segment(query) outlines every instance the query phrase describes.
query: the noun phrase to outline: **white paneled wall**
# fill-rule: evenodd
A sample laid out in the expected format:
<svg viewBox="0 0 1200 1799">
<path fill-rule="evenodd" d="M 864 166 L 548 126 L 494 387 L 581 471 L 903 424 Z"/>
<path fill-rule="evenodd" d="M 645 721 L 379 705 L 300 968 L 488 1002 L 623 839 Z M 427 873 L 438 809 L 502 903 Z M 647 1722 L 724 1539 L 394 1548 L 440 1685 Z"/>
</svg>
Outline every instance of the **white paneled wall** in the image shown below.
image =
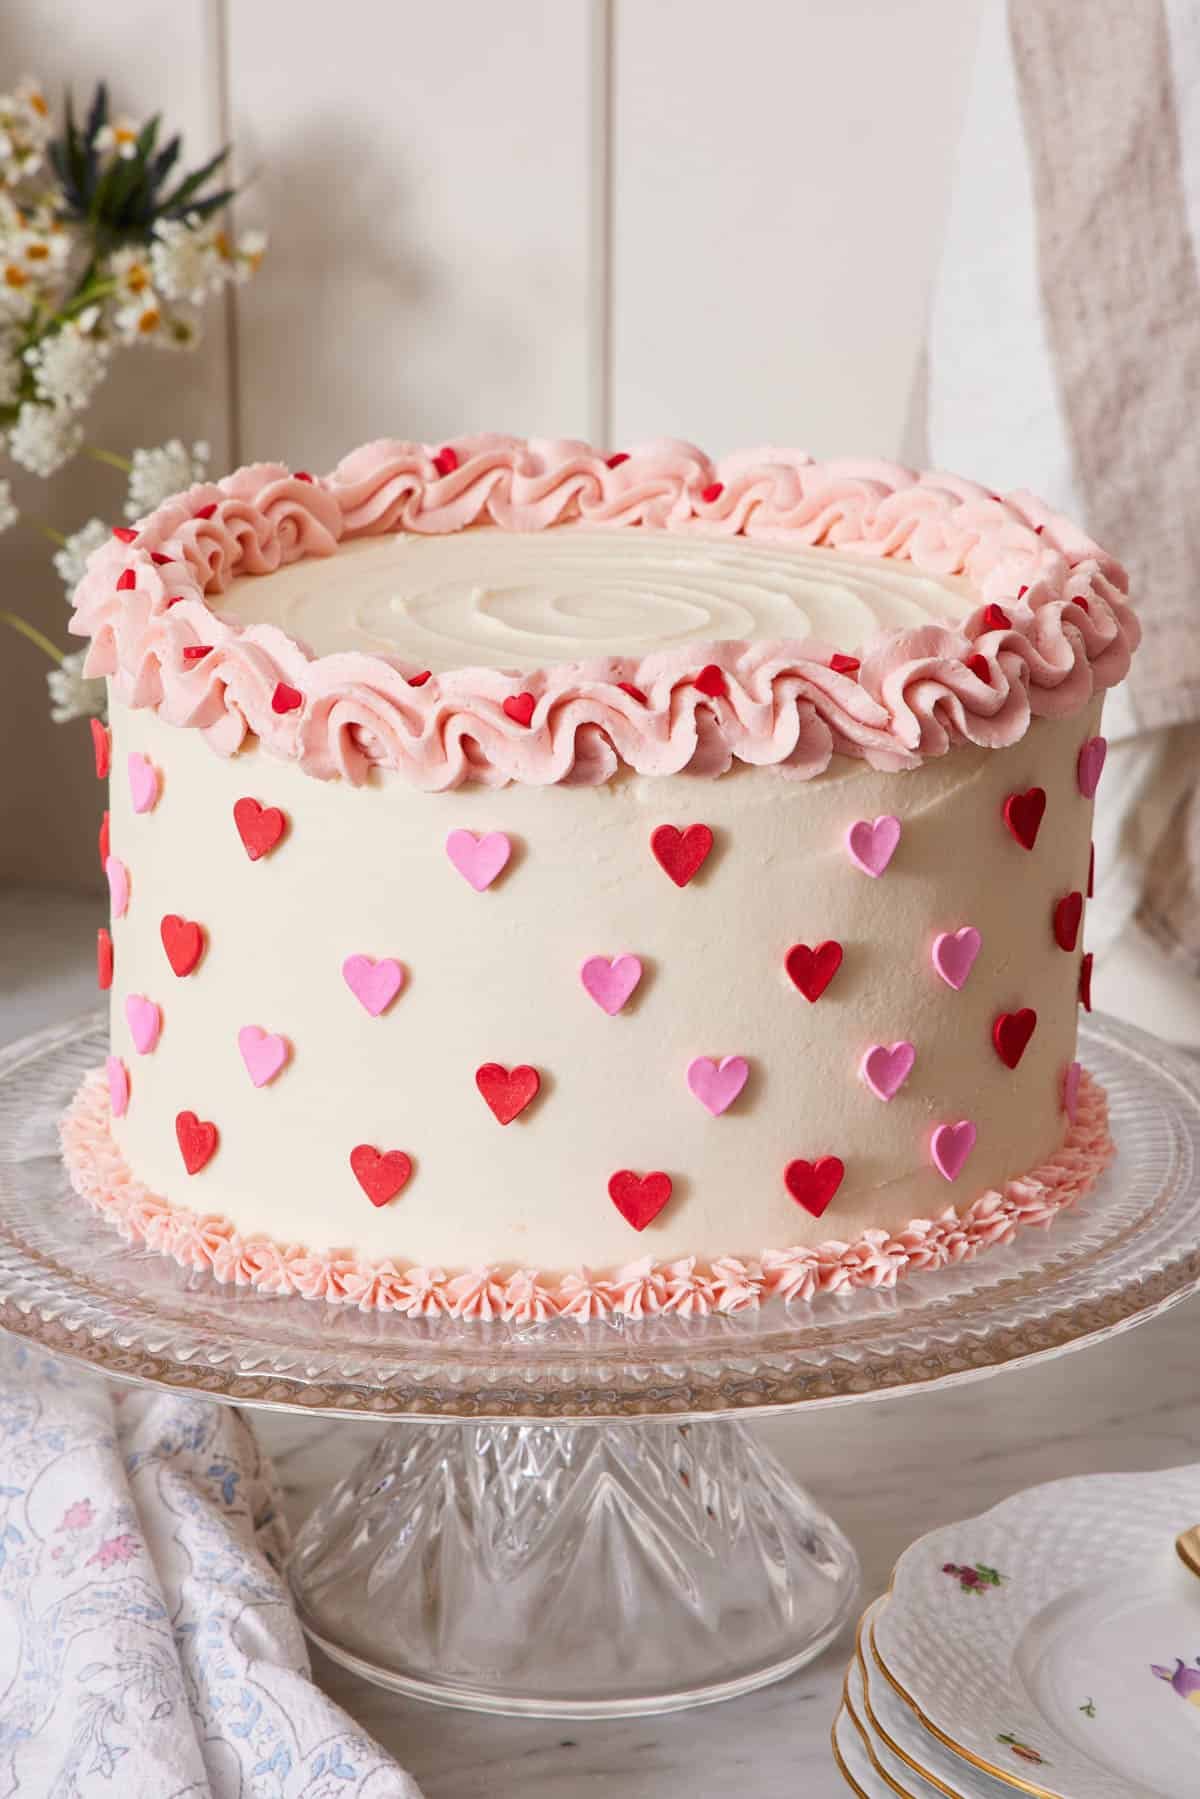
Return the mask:
<svg viewBox="0 0 1200 1799">
<path fill-rule="evenodd" d="M 0 12 L 0 86 L 28 69 L 81 92 L 106 73 L 121 107 L 138 114 L 160 107 L 184 130 L 194 160 L 231 134 L 238 146 L 239 222 L 266 224 L 273 246 L 265 271 L 213 324 L 196 358 L 127 358 L 89 422 L 93 439 L 120 450 L 175 434 L 208 436 L 220 462 L 278 456 L 318 468 L 369 435 L 443 436 L 478 428 L 590 436 L 614 446 L 667 432 L 721 450 L 752 441 L 798 442 L 815 451 L 901 453 L 981 0 L 444 0 L 105 0 L 4 0 Z M 0 777 L 0 878 L 94 881 L 94 785 L 85 778 L 85 731 L 48 725 L 37 652 L 0 641 L 0 737 L 35 751 Z M 0 539 L 2 591 L 59 636 L 63 599 L 38 544 Z M 35 495 L 39 509 L 65 529 L 118 503 L 112 480 L 81 464 Z"/>
</svg>

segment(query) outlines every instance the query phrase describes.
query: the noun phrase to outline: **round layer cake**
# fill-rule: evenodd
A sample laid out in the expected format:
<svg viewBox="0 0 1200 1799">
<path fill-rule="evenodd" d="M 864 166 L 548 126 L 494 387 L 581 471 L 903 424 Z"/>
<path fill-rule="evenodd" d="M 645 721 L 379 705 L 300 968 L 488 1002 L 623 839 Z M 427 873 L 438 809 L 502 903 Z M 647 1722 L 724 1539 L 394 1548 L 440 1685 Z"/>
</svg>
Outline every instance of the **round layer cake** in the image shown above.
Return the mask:
<svg viewBox="0 0 1200 1799">
<path fill-rule="evenodd" d="M 1124 677 L 1138 637 L 1120 564 L 1034 499 L 876 462 L 819 463 L 771 449 L 711 462 L 688 445 L 662 443 L 605 458 L 583 444 L 482 437 L 433 446 L 384 441 L 355 452 L 323 479 L 260 464 L 182 495 L 95 553 L 77 595 L 73 628 L 92 639 L 87 671 L 109 676 L 111 736 L 96 726 L 97 770 L 112 777 L 104 846 L 113 917 L 100 938 L 100 983 L 112 989 L 112 1052 L 63 1122 L 75 1186 L 130 1234 L 222 1278 L 426 1315 L 535 1317 L 731 1307 L 894 1278 L 976 1253 L 1081 1197 L 1111 1155 L 1102 1095 L 1075 1060 L 1077 1005 L 1091 1003 L 1083 931 L 1103 691 Z"/>
</svg>

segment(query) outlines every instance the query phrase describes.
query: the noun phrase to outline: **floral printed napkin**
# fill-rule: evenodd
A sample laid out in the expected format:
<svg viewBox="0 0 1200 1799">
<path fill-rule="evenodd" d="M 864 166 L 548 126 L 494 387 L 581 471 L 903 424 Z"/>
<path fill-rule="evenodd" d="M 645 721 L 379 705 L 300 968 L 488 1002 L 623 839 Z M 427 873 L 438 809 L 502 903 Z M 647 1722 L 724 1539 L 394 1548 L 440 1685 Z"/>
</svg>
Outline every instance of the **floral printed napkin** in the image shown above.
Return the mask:
<svg viewBox="0 0 1200 1799">
<path fill-rule="evenodd" d="M 312 1683 L 302 1635 L 279 1569 L 288 1543 L 271 1468 L 242 1415 L 215 1402 L 139 1389 L 121 1389 L 0 1335 L 0 1799 L 15 1792 L 53 1799 L 122 1795 L 164 1799 L 422 1799 L 416 1783 Z"/>
</svg>

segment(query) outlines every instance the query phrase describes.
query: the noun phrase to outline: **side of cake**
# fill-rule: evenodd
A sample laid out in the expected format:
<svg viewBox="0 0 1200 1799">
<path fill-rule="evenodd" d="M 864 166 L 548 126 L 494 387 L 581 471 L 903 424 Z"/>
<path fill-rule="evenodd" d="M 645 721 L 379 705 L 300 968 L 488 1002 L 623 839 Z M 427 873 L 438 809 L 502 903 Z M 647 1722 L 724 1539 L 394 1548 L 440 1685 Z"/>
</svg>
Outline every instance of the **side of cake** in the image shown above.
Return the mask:
<svg viewBox="0 0 1200 1799">
<path fill-rule="evenodd" d="M 1103 691 L 1123 677 L 1138 637 L 1120 566 L 1034 500 L 876 463 L 824 465 L 770 450 L 710 463 L 687 445 L 658 445 L 605 460 L 583 445 L 483 438 L 440 446 L 368 445 L 321 481 L 262 465 L 190 492 L 96 553 L 77 597 L 76 627 L 92 638 L 89 671 L 110 676 L 112 793 L 105 852 L 114 909 L 100 955 L 112 998 L 112 1056 L 64 1121 L 64 1144 L 76 1187 L 130 1233 L 226 1279 L 416 1312 L 519 1316 L 726 1307 L 867 1283 L 964 1257 L 1079 1198 L 1110 1155 L 1102 1096 L 1075 1062 L 1076 1004 L 1091 1002 L 1083 930 Z"/>
</svg>

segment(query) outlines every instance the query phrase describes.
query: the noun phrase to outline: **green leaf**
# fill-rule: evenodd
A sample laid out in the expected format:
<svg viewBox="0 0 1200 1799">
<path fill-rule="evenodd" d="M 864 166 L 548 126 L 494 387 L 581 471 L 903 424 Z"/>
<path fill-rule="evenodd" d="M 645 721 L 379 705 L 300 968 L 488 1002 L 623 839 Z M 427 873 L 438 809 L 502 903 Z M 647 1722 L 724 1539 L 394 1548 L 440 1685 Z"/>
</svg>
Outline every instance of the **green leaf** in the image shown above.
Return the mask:
<svg viewBox="0 0 1200 1799">
<path fill-rule="evenodd" d="M 84 135 L 88 146 L 92 145 L 99 132 L 108 122 L 108 95 L 106 82 L 102 81 L 97 84 L 88 115 Z"/>
<path fill-rule="evenodd" d="M 177 160 L 182 146 L 181 136 L 176 133 L 156 156 L 148 172 L 151 192 L 155 195 Z"/>
<path fill-rule="evenodd" d="M 235 195 L 237 189 L 227 188 L 201 200 L 195 201 L 183 208 L 181 213 L 173 209 L 162 209 L 160 216 L 173 218 L 183 216 L 195 216 L 201 219 L 205 219 L 226 206 Z"/>
<path fill-rule="evenodd" d="M 215 155 L 185 178 L 174 191 L 165 198 L 161 207 L 162 212 L 174 215 L 187 208 L 187 203 L 217 171 L 230 155 L 232 146 L 228 145 L 218 151 Z"/>
</svg>

